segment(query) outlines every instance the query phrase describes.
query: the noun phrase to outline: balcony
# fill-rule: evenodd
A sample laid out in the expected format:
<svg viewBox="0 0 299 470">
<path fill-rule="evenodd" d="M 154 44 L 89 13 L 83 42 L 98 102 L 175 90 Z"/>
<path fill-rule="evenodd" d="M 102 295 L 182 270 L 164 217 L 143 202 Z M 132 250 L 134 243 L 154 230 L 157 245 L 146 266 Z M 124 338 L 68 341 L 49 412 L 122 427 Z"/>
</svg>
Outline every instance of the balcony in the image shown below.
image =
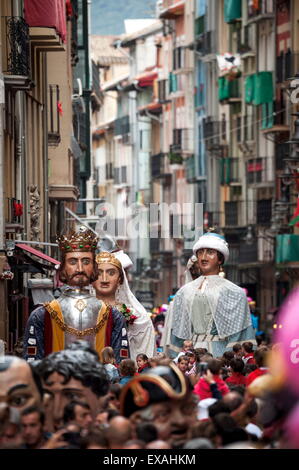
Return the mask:
<svg viewBox="0 0 299 470">
<path fill-rule="evenodd" d="M 208 31 L 196 37 L 196 51 L 202 55 L 203 56 L 216 53 L 216 32 L 214 31 Z"/>
<path fill-rule="evenodd" d="M 92 91 L 91 98 L 92 108 L 93 112 L 98 111 L 99 111 L 102 101 L 102 94 L 100 88 L 100 84 L 99 69 L 96 63 L 92 60 Z"/>
<path fill-rule="evenodd" d="M 18 233 L 22 232 L 24 228 L 23 223 L 23 206 L 20 201 L 15 198 L 6 198 L 5 217 L 5 233 Z"/>
<path fill-rule="evenodd" d="M 226 119 L 219 121 L 214 118 L 209 116 L 203 120 L 203 133 L 205 141 L 205 145 L 207 149 L 211 151 L 219 148 L 222 143 L 226 142 Z"/>
<path fill-rule="evenodd" d="M 273 0 L 257 0 L 259 1 L 252 2 L 248 2 L 248 23 L 260 21 L 269 19 L 273 19 L 275 16 L 275 5 Z"/>
<path fill-rule="evenodd" d="M 194 133 L 193 129 L 173 129 L 173 143 L 171 147 L 171 151 L 174 153 L 178 152 L 179 153 L 193 153 L 194 151 Z"/>
<path fill-rule="evenodd" d="M 3 47 L 3 51 L 4 55 L 2 56 L 4 72 L 4 78 L 7 85 L 17 89 L 28 88 L 30 81 L 28 77 L 30 73 L 30 59 L 29 36 L 29 26 L 22 17 L 2 17 L 2 29 L 7 33 L 5 34 L 6 40 L 5 47 Z"/>
<path fill-rule="evenodd" d="M 241 99 L 241 82 L 239 78 L 234 78 L 236 79 L 230 80 L 225 77 L 220 77 L 218 80 L 218 96 L 219 100 L 222 104 L 226 103 L 231 104 L 235 102 L 239 102 Z"/>
<path fill-rule="evenodd" d="M 240 171 L 240 159 L 238 158 L 224 158 L 220 160 L 220 184 L 223 186 L 236 184 L 239 185 L 241 184 Z"/>
<path fill-rule="evenodd" d="M 161 0 L 158 4 L 158 10 L 159 18 L 162 19 L 175 19 L 179 16 L 180 16 L 184 13 L 185 1 L 186 0 Z"/>
<path fill-rule="evenodd" d="M 272 199 L 262 199 L 264 200 L 259 200 L 257 201 L 256 212 L 257 210 L 256 215 L 257 219 L 256 221 L 258 225 L 263 225 L 270 226 L 271 224 L 272 212 Z"/>
<path fill-rule="evenodd" d="M 114 136 L 125 135 L 130 133 L 130 125 L 129 116 L 127 115 L 128 116 L 124 116 L 115 120 L 114 125 Z"/>
<path fill-rule="evenodd" d="M 255 159 L 251 159 L 246 162 L 246 166 L 247 184 L 250 185 L 256 185 L 263 186 L 264 184 L 268 185 L 274 183 L 274 161 L 272 157 L 260 157 Z"/>
<path fill-rule="evenodd" d="M 193 155 L 184 160 L 185 168 L 185 176 L 186 180 L 188 183 L 192 183 L 196 182 L 196 175 L 195 156 Z"/>
</svg>

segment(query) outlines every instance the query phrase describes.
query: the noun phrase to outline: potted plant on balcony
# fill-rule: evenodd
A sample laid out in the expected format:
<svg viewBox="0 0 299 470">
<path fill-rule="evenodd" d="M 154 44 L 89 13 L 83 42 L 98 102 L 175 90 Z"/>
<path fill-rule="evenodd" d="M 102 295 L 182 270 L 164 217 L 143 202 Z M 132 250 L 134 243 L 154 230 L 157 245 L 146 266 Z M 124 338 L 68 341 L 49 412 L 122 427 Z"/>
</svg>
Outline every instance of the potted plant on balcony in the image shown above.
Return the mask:
<svg viewBox="0 0 299 470">
<path fill-rule="evenodd" d="M 181 169 L 182 167 L 183 162 L 183 158 L 181 154 L 173 153 L 175 152 L 170 152 L 168 155 L 170 164 L 173 171 L 174 170 Z"/>
</svg>

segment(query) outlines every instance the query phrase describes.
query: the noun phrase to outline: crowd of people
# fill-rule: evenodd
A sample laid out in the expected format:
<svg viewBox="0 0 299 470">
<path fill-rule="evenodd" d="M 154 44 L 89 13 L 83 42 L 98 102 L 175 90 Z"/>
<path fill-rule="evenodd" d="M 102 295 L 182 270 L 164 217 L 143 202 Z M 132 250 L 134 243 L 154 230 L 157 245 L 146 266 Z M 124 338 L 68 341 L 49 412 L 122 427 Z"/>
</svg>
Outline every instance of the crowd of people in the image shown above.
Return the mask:
<svg viewBox="0 0 299 470">
<path fill-rule="evenodd" d="M 18 343 L 14 354 L 0 357 L 0 448 L 27 449 L 200 449 L 239 448 L 244 449 L 299 448 L 297 426 L 299 422 L 299 375 L 296 367 L 299 362 L 299 328 L 297 320 L 298 290 L 285 302 L 279 321 L 279 330 L 268 345 L 258 333 L 258 327 L 253 327 L 247 294 L 243 289 L 224 278 L 222 265 L 229 257 L 228 244 L 219 234 L 208 233 L 199 238 L 193 249 L 194 254 L 187 267 L 190 276 L 172 299 L 168 308 L 163 310 L 165 324 L 162 332 L 162 320 L 157 314 L 154 320 L 155 328 L 149 315 L 130 290 L 127 277 L 128 257 L 122 252 L 97 251 L 98 240 L 94 233 L 84 228 L 58 239 L 62 260 L 58 273 L 62 286 L 59 297 L 34 309 L 26 326 L 23 344 Z M 89 289 L 92 284 L 95 294 Z"/>
<path fill-rule="evenodd" d="M 85 340 L 78 340 L 64 350 L 52 353 L 43 359 L 30 363 L 15 356 L 5 356 L 0 366 L 0 448 L 27 449 L 153 449 L 288 448 L 289 444 L 282 419 L 290 409 L 292 394 L 289 390 L 287 400 L 266 391 L 258 378 L 270 376 L 267 361 L 272 348 L 262 344 L 254 351 L 252 343 L 235 344 L 232 351 L 225 352 L 222 357 L 215 357 L 204 348 L 194 348 L 191 340 L 184 341 L 182 350 L 173 360 L 160 353 L 151 358 L 141 353 L 134 359 L 124 359 L 117 365 L 111 346 L 103 348 L 100 356 Z"/>
</svg>

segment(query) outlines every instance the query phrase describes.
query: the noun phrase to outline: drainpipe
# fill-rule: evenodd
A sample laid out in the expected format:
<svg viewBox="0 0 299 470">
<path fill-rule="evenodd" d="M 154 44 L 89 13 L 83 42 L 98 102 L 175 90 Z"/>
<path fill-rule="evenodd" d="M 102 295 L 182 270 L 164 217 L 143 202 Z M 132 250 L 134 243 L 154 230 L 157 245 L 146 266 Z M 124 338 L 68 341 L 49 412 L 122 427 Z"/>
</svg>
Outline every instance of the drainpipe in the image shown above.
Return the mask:
<svg viewBox="0 0 299 470">
<path fill-rule="evenodd" d="M 48 167 L 49 163 L 48 156 L 48 129 L 47 106 L 48 81 L 47 72 L 47 54 L 43 52 L 43 66 L 44 74 L 43 78 L 44 84 L 44 95 L 43 118 L 43 127 L 44 131 L 43 142 L 43 154 L 44 156 L 43 169 L 44 199 L 44 241 L 49 243 L 49 182 Z M 49 254 L 49 249 L 47 246 L 46 250 L 46 254 Z"/>
</svg>

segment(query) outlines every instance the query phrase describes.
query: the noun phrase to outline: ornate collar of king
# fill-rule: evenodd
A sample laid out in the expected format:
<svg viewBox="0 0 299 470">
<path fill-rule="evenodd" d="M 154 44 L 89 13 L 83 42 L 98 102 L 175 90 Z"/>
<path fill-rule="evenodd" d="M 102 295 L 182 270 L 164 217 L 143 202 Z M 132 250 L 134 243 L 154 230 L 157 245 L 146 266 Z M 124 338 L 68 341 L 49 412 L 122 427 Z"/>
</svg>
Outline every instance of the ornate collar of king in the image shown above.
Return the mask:
<svg viewBox="0 0 299 470">
<path fill-rule="evenodd" d="M 84 289 L 77 287 L 68 287 L 62 292 L 62 296 L 65 296 L 73 298 L 87 298 L 94 297 L 89 291 L 88 289 Z"/>
</svg>

